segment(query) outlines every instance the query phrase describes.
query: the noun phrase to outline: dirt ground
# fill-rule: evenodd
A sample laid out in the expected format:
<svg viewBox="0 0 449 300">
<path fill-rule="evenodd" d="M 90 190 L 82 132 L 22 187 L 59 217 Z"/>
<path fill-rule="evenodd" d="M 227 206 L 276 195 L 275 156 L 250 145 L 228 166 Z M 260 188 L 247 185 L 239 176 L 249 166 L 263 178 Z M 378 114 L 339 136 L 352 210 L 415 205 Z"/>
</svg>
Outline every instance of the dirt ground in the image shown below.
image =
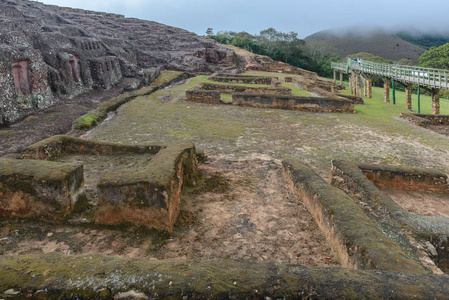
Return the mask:
<svg viewBox="0 0 449 300">
<path fill-rule="evenodd" d="M 441 134 L 447 136 L 449 136 L 449 126 L 447 125 L 432 125 L 425 127 L 430 130 Z"/>
<path fill-rule="evenodd" d="M 289 189 L 284 179 L 279 161 L 254 159 L 240 161 L 214 160 L 200 166 L 204 176 L 204 181 L 194 188 L 185 191 L 180 214 L 175 231 L 171 234 L 165 233 L 157 233 L 139 228 L 129 228 L 123 231 L 116 228 L 101 228 L 88 224 L 81 224 L 57 226 L 3 221 L 0 234 L 0 252 L 6 255 L 60 252 L 70 255 L 82 253 L 87 254 L 98 253 L 126 257 L 156 259 L 174 258 L 187 259 L 220 259 L 266 261 L 277 261 L 308 266 L 319 266 L 323 267 L 338 266 L 338 262 L 321 232 L 299 198 Z M 89 182 L 95 179 L 92 175 L 101 173 L 91 172 Z M 115 166 L 121 165 L 115 161 Z"/>
<path fill-rule="evenodd" d="M 383 193 L 384 192 L 406 210 L 411 213 L 418 215 L 432 216 L 449 218 L 449 194 L 441 194 L 429 192 L 412 191 L 408 191 L 391 189 L 382 189 Z"/>
</svg>

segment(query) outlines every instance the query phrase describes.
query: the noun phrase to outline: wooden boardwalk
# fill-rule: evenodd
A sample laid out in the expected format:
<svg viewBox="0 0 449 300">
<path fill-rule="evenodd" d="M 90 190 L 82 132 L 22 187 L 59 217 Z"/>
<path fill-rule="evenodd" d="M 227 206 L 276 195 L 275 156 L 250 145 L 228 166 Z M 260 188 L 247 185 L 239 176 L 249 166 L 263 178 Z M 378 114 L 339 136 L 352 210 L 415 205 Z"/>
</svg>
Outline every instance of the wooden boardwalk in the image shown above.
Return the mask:
<svg viewBox="0 0 449 300">
<path fill-rule="evenodd" d="M 393 64 L 389 64 L 375 63 L 362 60 L 356 61 L 348 59 L 347 63 L 331 63 L 332 69 L 344 73 L 358 72 L 362 74 L 378 75 L 383 77 L 392 79 L 392 80 L 406 84 L 415 84 L 432 89 L 449 89 L 449 70 L 436 69 L 432 68 L 425 68 L 414 66 L 408 66 Z"/>
</svg>

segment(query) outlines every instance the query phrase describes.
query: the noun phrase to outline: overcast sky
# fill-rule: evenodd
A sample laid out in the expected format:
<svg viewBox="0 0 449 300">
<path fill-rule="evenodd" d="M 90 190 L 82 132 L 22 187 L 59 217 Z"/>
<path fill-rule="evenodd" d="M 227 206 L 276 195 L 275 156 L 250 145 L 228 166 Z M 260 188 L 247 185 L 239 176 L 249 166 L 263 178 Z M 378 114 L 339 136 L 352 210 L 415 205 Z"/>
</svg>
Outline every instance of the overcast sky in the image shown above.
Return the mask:
<svg viewBox="0 0 449 300">
<path fill-rule="evenodd" d="M 318 31 L 341 27 L 370 25 L 375 27 L 379 26 L 392 29 L 404 26 L 412 26 L 429 30 L 449 29 L 449 19 L 447 15 L 449 8 L 449 0 L 377 0 L 371 1 L 353 0 L 237 0 L 113 0 L 39 0 L 48 4 L 123 14 L 127 17 L 132 17 L 159 22 L 168 25 L 182 28 L 196 33 L 200 35 L 204 35 L 208 27 L 213 28 L 215 33 L 220 30 L 243 31 L 253 34 L 258 33 L 262 30 L 271 27 L 283 32 L 297 31 L 299 38 L 303 38 Z"/>
</svg>

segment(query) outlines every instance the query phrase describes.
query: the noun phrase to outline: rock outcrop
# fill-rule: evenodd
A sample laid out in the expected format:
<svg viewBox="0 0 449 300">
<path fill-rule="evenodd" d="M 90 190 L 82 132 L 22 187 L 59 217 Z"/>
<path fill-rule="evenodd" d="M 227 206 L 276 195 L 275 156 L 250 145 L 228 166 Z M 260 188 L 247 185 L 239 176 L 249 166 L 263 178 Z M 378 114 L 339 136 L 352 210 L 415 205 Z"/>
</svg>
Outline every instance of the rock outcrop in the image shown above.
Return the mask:
<svg viewBox="0 0 449 300">
<path fill-rule="evenodd" d="M 0 0 L 0 126 L 20 119 L 37 109 L 45 108 L 60 100 L 70 98 L 92 89 L 108 89 L 118 83 L 124 78 L 131 78 L 130 85 L 135 88 L 152 81 L 162 68 L 192 72 L 214 72 L 233 65 L 233 51 L 225 48 L 209 39 L 184 30 L 149 21 L 129 18 L 119 15 L 46 5 L 38 2 L 25 0 Z"/>
</svg>

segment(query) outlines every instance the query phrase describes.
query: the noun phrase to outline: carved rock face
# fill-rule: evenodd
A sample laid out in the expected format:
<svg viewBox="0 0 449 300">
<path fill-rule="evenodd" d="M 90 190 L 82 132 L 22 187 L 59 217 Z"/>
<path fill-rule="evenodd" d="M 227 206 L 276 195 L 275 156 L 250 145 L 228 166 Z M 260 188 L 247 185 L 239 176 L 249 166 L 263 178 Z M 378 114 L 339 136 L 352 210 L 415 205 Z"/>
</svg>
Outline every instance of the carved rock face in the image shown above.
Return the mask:
<svg viewBox="0 0 449 300">
<path fill-rule="evenodd" d="M 59 7 L 26 0 L 2 1 L 0 5 L 1 24 L 0 29 L 0 125 L 17 120 L 37 108 L 44 108 L 54 103 L 55 99 L 70 98 L 91 89 L 108 89 L 119 82 L 123 77 L 133 77 L 145 85 L 150 79 L 144 74 L 156 74 L 155 70 L 163 68 L 192 72 L 209 72 L 220 71 L 222 67 L 233 65 L 232 56 L 233 52 L 208 39 L 183 30 L 152 22 L 129 18 L 119 15 Z"/>
<path fill-rule="evenodd" d="M 30 71 L 28 67 L 28 62 L 26 61 L 21 61 L 17 62 L 12 63 L 12 72 L 14 80 L 15 88 L 16 93 L 18 94 L 29 95 L 30 91 Z"/>
</svg>

